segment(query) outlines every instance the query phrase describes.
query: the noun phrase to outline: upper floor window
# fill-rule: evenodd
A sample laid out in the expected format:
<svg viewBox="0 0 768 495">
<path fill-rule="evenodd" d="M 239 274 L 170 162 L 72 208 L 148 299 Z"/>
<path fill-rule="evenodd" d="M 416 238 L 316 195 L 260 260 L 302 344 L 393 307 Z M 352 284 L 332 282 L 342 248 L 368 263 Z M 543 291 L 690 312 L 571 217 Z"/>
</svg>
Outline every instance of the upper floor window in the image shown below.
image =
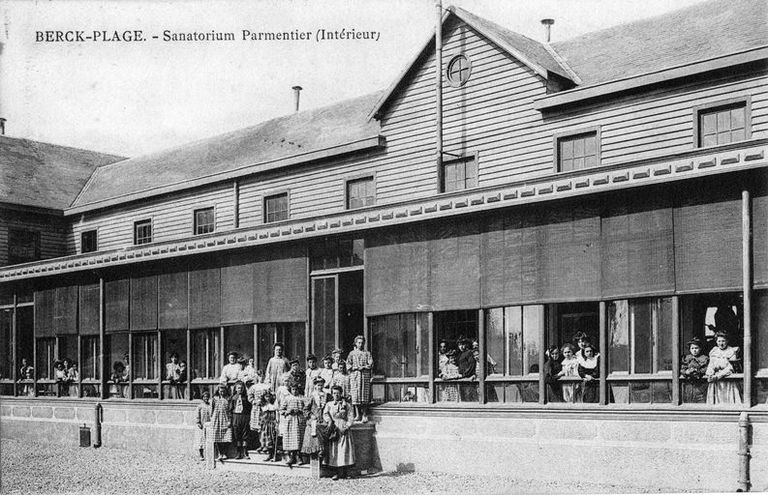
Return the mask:
<svg viewBox="0 0 768 495">
<path fill-rule="evenodd" d="M 205 208 L 194 210 L 194 234 L 197 235 L 215 232 L 215 215 L 213 207 Z"/>
<path fill-rule="evenodd" d="M 452 160 L 442 162 L 442 192 L 449 192 L 477 187 L 478 183 L 478 175 L 477 158 L 474 155 Z"/>
<path fill-rule="evenodd" d="M 446 71 L 447 80 L 450 85 L 454 87 L 459 87 L 465 85 L 469 78 L 471 71 L 471 64 L 470 59 L 463 54 L 460 54 L 453 57 L 449 62 Z"/>
<path fill-rule="evenodd" d="M 40 239 L 40 232 L 21 229 L 10 228 L 8 231 L 8 264 L 14 264 L 23 263 L 37 260 L 41 258 Z"/>
<path fill-rule="evenodd" d="M 736 103 L 707 108 L 698 108 L 698 146 L 702 147 L 719 145 L 748 139 L 750 132 L 747 101 L 736 102 Z"/>
<path fill-rule="evenodd" d="M 90 230 L 81 233 L 81 253 L 95 252 L 98 248 L 97 241 L 97 230 Z"/>
<path fill-rule="evenodd" d="M 373 177 L 366 177 L 348 181 L 346 186 L 347 198 L 347 209 L 363 207 L 375 204 L 375 187 Z"/>
<path fill-rule="evenodd" d="M 265 197 L 264 202 L 264 222 L 267 223 L 279 221 L 288 219 L 288 192 Z"/>
<path fill-rule="evenodd" d="M 138 245 L 150 243 L 152 242 L 152 224 L 151 219 L 144 220 L 138 221 L 134 223 L 134 244 Z"/>
<path fill-rule="evenodd" d="M 588 132 L 567 136 L 557 138 L 557 172 L 564 172 L 598 166 L 599 160 L 597 131 Z"/>
</svg>

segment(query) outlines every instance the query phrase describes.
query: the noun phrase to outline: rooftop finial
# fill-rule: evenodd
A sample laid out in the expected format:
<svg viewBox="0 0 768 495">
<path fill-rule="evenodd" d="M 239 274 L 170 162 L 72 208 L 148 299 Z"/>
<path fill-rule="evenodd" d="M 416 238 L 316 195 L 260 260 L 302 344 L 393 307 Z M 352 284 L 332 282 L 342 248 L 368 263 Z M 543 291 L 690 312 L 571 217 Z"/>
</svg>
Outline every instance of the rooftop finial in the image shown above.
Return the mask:
<svg viewBox="0 0 768 495">
<path fill-rule="evenodd" d="M 295 101 L 295 111 L 297 112 L 299 111 L 300 97 L 300 93 L 303 88 L 297 85 L 292 87 L 293 91 L 294 91 Z"/>
<path fill-rule="evenodd" d="M 555 23 L 554 19 L 549 18 L 545 18 L 540 21 L 543 26 L 544 24 L 545 30 L 545 40 L 548 44 L 549 43 L 551 38 L 551 26 Z"/>
</svg>

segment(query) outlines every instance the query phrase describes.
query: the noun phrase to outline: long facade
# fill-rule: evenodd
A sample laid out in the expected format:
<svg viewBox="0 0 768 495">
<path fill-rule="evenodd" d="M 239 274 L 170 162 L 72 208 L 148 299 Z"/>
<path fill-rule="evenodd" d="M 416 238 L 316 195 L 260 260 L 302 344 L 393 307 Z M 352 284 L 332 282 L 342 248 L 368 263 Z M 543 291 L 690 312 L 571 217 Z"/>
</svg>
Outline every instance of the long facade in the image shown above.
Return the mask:
<svg viewBox="0 0 768 495">
<path fill-rule="evenodd" d="M 642 485 L 648 476 L 673 476 L 672 488 L 733 489 L 737 482 L 738 417 L 746 411 L 751 422 L 753 487 L 768 486 L 768 214 L 768 69 L 764 36 L 731 32 L 727 52 L 685 45 L 664 60 L 622 65 L 622 38 L 611 30 L 560 44 L 542 45 L 456 8 L 442 20 L 442 148 L 437 158 L 434 38 L 386 91 L 318 110 L 304 112 L 166 152 L 99 165 L 49 229 L 23 208 L 9 220 L 27 219 L 25 230 L 58 239 L 34 261 L 0 267 L 0 388 L 4 436 L 75 428 L 97 401 L 105 405 L 105 444 L 131 448 L 187 445 L 193 400 L 216 385 L 228 351 L 251 357 L 263 369 L 275 342 L 284 342 L 290 357 L 323 356 L 338 346 L 348 353 L 357 334 L 365 335 L 375 363 L 372 391 L 380 467 L 493 473 L 514 468 L 523 476 L 547 478 L 540 465 L 557 464 L 559 475 Z M 703 31 L 766 12 L 760 2 L 714 2 L 668 17 L 621 28 L 657 36 L 654 48 L 665 54 L 694 35 L 663 39 L 665 25 L 696 15 Z M 722 332 L 738 353 L 718 385 L 729 389 L 730 399 L 715 401 L 711 386 L 680 374 L 694 338 L 707 356 Z M 554 380 L 552 348 L 572 344 L 581 331 L 600 356 L 591 384 L 577 374 Z M 476 346 L 476 368 L 467 377 L 448 379 L 443 353 L 464 337 Z M 56 383 L 54 361 L 66 358 L 79 363 L 79 379 L 64 389 Z M 187 379 L 180 388 L 165 380 L 165 364 L 173 352 L 188 364 Z M 137 424 L 152 428 L 160 442 L 149 445 L 133 431 Z M 599 56 L 614 43 L 614 67 L 601 71 Z M 697 458 L 722 458 L 718 467 L 703 469 Z M 579 462 L 586 455 L 598 460 L 585 466 Z"/>
</svg>

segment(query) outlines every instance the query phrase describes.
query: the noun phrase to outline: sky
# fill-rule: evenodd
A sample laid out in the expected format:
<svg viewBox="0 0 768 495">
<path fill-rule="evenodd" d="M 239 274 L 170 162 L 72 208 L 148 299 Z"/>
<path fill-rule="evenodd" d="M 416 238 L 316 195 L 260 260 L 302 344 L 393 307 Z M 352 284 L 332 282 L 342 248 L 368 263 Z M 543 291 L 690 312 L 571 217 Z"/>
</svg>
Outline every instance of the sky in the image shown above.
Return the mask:
<svg viewBox="0 0 768 495">
<path fill-rule="evenodd" d="M 412 60 L 434 29 L 436 13 L 435 0 L 378 0 L 120 1 L 4 1 L 0 3 L 0 115 L 7 119 L 6 135 L 133 157 L 248 126 L 294 111 L 293 86 L 302 85 L 301 110 L 315 108 L 387 88 Z M 543 41 L 542 18 L 555 18 L 551 41 L 565 40 L 580 34 L 689 6 L 702 0 L 443 0 L 443 8 L 453 4 L 537 40 Z M 39 31 L 82 31 L 83 37 L 106 31 L 108 37 L 140 29 L 145 41 L 85 41 L 37 42 Z M 234 33 L 235 41 L 163 42 L 165 30 L 174 33 L 209 32 Z M 252 32 L 311 32 L 311 39 L 279 41 L 242 40 L 243 29 Z M 315 40 L 317 31 L 377 32 L 376 39 Z"/>
</svg>

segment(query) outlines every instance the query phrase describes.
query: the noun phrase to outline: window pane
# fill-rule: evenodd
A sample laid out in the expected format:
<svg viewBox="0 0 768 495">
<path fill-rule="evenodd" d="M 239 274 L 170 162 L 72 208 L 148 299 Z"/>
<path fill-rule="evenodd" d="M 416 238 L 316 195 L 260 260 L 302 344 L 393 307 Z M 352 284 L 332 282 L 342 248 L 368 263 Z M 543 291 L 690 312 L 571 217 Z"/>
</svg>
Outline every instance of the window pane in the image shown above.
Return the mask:
<svg viewBox="0 0 768 495">
<path fill-rule="evenodd" d="M 417 333 L 415 315 L 410 314 L 390 315 L 377 317 L 370 319 L 373 355 L 380 356 L 375 362 L 375 374 L 392 378 L 411 377 L 417 376 L 417 355 L 420 361 L 421 357 L 417 352 Z M 426 347 L 426 343 L 422 344 Z"/>
<path fill-rule="evenodd" d="M 580 138 L 578 138 L 573 140 L 573 153 L 574 157 L 583 157 L 584 155 L 584 139 Z"/>
<path fill-rule="evenodd" d="M 573 140 L 564 139 L 560 141 L 561 148 L 560 155 L 562 159 L 568 159 L 573 157 Z"/>
<path fill-rule="evenodd" d="M 650 302 L 646 300 L 632 302 L 632 325 L 634 332 L 634 344 L 633 351 L 635 364 L 634 373 L 651 373 L 651 367 L 652 349 L 651 345 L 652 333 L 652 314 Z"/>
<path fill-rule="evenodd" d="M 711 135 L 717 133 L 717 121 L 715 113 L 707 113 L 702 116 L 702 127 L 701 131 L 703 135 Z"/>
<path fill-rule="evenodd" d="M 81 358 L 80 371 L 82 379 L 90 379 L 99 380 L 101 375 L 98 363 L 98 357 L 100 353 L 99 344 L 99 337 L 95 336 L 81 336 Z"/>
<path fill-rule="evenodd" d="M 17 337 L 16 350 L 18 363 L 17 366 L 22 367 L 25 359 L 29 367 L 34 367 L 33 356 L 33 307 L 20 307 L 16 309 L 17 327 Z"/>
<path fill-rule="evenodd" d="M 316 356 L 324 356 L 332 351 L 336 346 L 335 336 L 337 323 L 336 304 L 336 279 L 333 277 L 324 277 L 312 279 L 312 334 L 313 351 Z"/>
<path fill-rule="evenodd" d="M 539 355 L 541 351 L 540 332 L 544 325 L 543 310 L 543 306 L 525 306 L 523 309 L 523 332 L 525 344 L 525 367 L 526 373 L 539 373 Z"/>
<path fill-rule="evenodd" d="M 705 135 L 702 140 L 702 146 L 713 146 L 718 144 L 717 141 L 717 135 L 715 134 L 708 134 L 710 135 Z"/>
<path fill-rule="evenodd" d="M 37 339 L 36 348 L 36 356 L 37 360 L 36 367 L 36 378 L 39 380 L 53 380 L 55 377 L 54 368 L 53 364 L 56 359 L 55 350 L 55 338 L 43 338 Z"/>
<path fill-rule="evenodd" d="M 516 376 L 522 376 L 523 372 L 523 348 L 522 307 L 515 306 L 505 308 L 505 324 L 507 336 L 507 346 L 508 358 L 507 375 Z"/>
<path fill-rule="evenodd" d="M 726 111 L 721 111 L 716 113 L 717 123 L 717 129 L 718 133 L 725 131 L 730 129 L 730 112 Z"/>
<path fill-rule="evenodd" d="M 628 301 L 624 300 L 610 302 L 607 307 L 608 311 L 608 329 L 610 337 L 609 354 L 609 372 L 629 372 L 629 314 Z"/>
<path fill-rule="evenodd" d="M 731 121 L 731 129 L 737 129 L 745 127 L 745 107 L 740 108 L 732 109 L 730 113 Z"/>
<path fill-rule="evenodd" d="M 584 138 L 585 146 L 585 155 L 596 155 L 596 135 L 594 136 L 588 136 Z"/>
<path fill-rule="evenodd" d="M 657 300 L 657 329 L 658 334 L 657 351 L 658 361 L 656 364 L 657 371 L 668 371 L 672 370 L 672 327 L 673 323 L 672 316 L 672 299 L 667 297 Z"/>
<path fill-rule="evenodd" d="M 487 374 L 498 373 L 504 373 L 503 365 L 504 361 L 504 308 L 495 308 L 486 311 L 486 331 L 487 351 L 488 355 L 493 362 L 497 363 L 496 368 L 487 370 Z"/>
<path fill-rule="evenodd" d="M 158 365 L 158 355 L 157 334 L 135 334 L 132 336 L 133 346 L 133 365 L 132 370 L 134 380 L 158 380 L 158 375 L 157 369 Z"/>
<path fill-rule="evenodd" d="M 219 363 L 221 360 L 219 357 L 220 348 L 219 341 L 220 338 L 218 329 L 207 329 L 205 330 L 194 330 L 191 335 L 192 345 L 192 363 L 191 367 L 192 371 L 192 379 L 216 379 L 220 377 Z"/>
<path fill-rule="evenodd" d="M 13 358 L 12 325 L 13 309 L 2 309 L 0 312 L 0 379 L 11 379 L 13 376 Z"/>
<path fill-rule="evenodd" d="M 252 357 L 254 348 L 253 343 L 253 325 L 239 325 L 224 328 L 224 350 L 226 355 L 232 352 L 238 353 L 238 357 L 244 357 L 247 359 Z"/>
</svg>

